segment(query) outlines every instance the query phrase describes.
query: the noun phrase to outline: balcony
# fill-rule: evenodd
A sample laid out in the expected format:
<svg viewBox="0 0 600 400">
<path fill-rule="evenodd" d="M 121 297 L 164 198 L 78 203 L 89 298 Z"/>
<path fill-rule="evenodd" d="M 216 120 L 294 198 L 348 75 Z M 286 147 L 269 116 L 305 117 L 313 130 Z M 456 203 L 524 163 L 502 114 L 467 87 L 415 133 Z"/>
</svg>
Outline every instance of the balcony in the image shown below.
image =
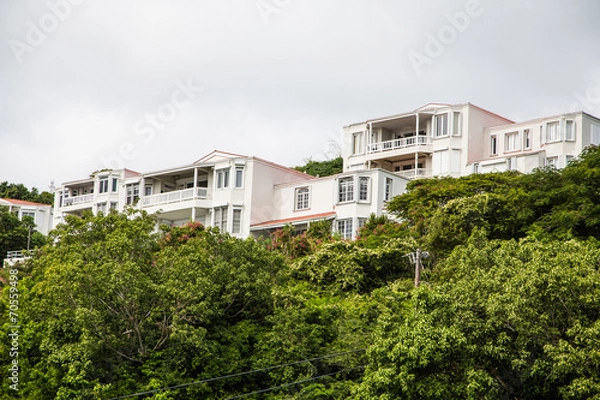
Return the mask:
<svg viewBox="0 0 600 400">
<path fill-rule="evenodd" d="M 92 203 L 94 198 L 94 194 L 87 194 L 85 195 L 77 196 L 66 198 L 63 199 L 63 207 L 71 206 L 88 203 Z"/>
<path fill-rule="evenodd" d="M 12 267 L 16 264 L 24 261 L 31 258 L 35 252 L 34 250 L 25 250 L 21 251 L 8 251 L 3 265 L 5 268 Z"/>
<path fill-rule="evenodd" d="M 367 154 L 370 154 L 388 151 L 400 149 L 405 149 L 420 146 L 432 144 L 432 137 L 419 135 L 410 137 L 395 139 L 376 143 L 368 144 L 367 147 Z"/>
<path fill-rule="evenodd" d="M 412 169 L 395 172 L 398 175 L 410 180 L 424 178 L 428 178 L 432 177 L 432 169 L 418 168 L 416 169 Z"/>
<path fill-rule="evenodd" d="M 177 203 L 197 199 L 204 199 L 208 198 L 208 188 L 191 188 L 189 189 L 180 190 L 142 197 L 142 203 L 143 207 L 147 207 L 166 204 Z"/>
</svg>

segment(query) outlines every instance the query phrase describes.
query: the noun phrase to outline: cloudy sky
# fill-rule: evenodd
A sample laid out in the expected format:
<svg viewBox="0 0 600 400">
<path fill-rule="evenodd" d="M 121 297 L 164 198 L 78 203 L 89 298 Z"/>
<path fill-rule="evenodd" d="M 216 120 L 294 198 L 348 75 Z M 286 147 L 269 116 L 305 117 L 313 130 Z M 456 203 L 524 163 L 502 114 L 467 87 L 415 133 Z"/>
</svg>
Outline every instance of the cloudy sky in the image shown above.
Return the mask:
<svg viewBox="0 0 600 400">
<path fill-rule="evenodd" d="M 471 102 L 517 121 L 578 109 L 600 116 L 600 3 L 596 0 L 430 0 L 426 1 L 362 0 L 1 0 L 0 11 L 0 179 L 46 190 L 51 181 L 57 183 L 85 177 L 94 170 L 123 165 L 141 172 L 190 163 L 215 149 L 262 157 L 291 167 L 309 158 L 320 160 L 333 156 L 344 124 L 411 110 L 429 102 Z"/>
</svg>

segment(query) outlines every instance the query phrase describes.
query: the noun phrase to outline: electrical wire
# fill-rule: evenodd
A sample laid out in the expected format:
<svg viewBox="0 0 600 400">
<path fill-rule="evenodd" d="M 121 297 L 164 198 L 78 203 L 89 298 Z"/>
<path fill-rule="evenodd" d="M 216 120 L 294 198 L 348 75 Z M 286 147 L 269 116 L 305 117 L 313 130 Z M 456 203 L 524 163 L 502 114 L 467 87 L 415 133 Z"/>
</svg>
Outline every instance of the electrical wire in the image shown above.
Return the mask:
<svg viewBox="0 0 600 400">
<path fill-rule="evenodd" d="M 269 371 L 275 369 L 319 360 L 323 359 L 332 358 L 343 355 L 361 352 L 363 352 L 367 349 L 358 349 L 312 358 L 274 366 L 248 371 L 241 372 L 222 376 L 176 385 L 137 393 L 120 396 L 109 399 L 110 400 L 117 400 L 157 393 L 163 391 L 172 390 L 205 383 L 236 377 L 248 375 L 253 373 Z"/>
<path fill-rule="evenodd" d="M 319 376 L 295 382 L 285 384 L 275 387 L 268 388 L 232 397 L 228 398 L 224 400 L 233 400 L 238 399 L 249 396 L 262 393 L 266 393 L 272 391 L 281 389 L 295 385 L 301 384 L 320 379 L 326 377 L 340 374 L 341 373 L 348 372 L 359 369 L 365 368 L 368 365 L 364 365 L 352 368 L 338 371 L 333 373 L 324 374 Z"/>
</svg>

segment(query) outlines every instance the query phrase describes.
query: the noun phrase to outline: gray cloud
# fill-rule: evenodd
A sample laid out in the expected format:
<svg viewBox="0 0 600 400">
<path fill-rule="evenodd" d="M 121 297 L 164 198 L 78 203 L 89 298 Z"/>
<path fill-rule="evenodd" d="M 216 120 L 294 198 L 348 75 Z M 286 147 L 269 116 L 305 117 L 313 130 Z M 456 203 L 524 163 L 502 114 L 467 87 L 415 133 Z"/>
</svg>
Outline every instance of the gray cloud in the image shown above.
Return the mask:
<svg viewBox="0 0 600 400">
<path fill-rule="evenodd" d="M 430 101 L 474 103 L 516 120 L 569 110 L 587 90 L 600 86 L 594 71 L 600 63 L 598 19 L 600 4 L 595 1 L 480 1 L 481 15 L 471 18 L 466 28 L 449 39 L 442 52 L 423 65 L 418 76 L 408 53 L 425 54 L 429 34 L 436 38 L 453 17 L 467 9 L 469 0 L 415 2 L 383 0 L 368 2 L 297 0 L 237 0 L 224 2 L 180 0 L 134 0 L 70 3 L 70 11 L 40 43 L 21 54 L 22 65 L 13 53 L 15 40 L 28 45 L 27 36 L 32 23 L 40 29 L 40 20 L 53 11 L 51 5 L 75 0 L 10 1 L 0 3 L 0 86 L 0 179 L 45 188 L 51 179 L 57 182 L 79 178 L 102 166 L 101 158 L 117 154 L 122 143 L 132 143 L 137 156 L 125 161 L 131 169 L 146 170 L 188 163 L 217 148 L 262 157 L 287 165 L 296 165 L 309 157 L 324 157 L 328 141 L 338 139 L 342 125 L 368 118 L 410 110 Z M 134 124 L 169 103 L 177 82 L 189 80 L 205 89 L 147 142 L 135 132 Z M 591 112 L 600 113 L 598 102 L 579 102 Z M 272 5 L 266 20 L 259 6 Z"/>
</svg>

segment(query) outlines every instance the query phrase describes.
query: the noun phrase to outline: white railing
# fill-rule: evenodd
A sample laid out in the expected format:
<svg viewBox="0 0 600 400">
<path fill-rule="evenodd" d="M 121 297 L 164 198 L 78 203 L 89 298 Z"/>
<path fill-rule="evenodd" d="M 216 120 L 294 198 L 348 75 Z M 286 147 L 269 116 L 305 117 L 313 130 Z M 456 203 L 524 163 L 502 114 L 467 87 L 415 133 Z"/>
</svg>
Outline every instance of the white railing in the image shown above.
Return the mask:
<svg viewBox="0 0 600 400">
<path fill-rule="evenodd" d="M 400 171 L 395 173 L 407 179 L 427 178 L 432 176 L 432 173 L 431 169 L 419 168 L 415 169 L 406 170 Z"/>
<path fill-rule="evenodd" d="M 63 199 L 63 206 L 70 206 L 84 203 L 88 203 L 93 202 L 94 197 L 93 194 L 87 194 L 85 195 L 77 196 L 66 198 Z"/>
<path fill-rule="evenodd" d="M 208 197 L 208 188 L 192 188 L 188 189 L 174 191 L 170 192 L 147 196 L 143 197 L 142 200 L 143 206 L 152 206 L 156 205 L 174 203 L 186 201 L 200 198 L 200 199 Z"/>
<path fill-rule="evenodd" d="M 382 142 L 374 143 L 367 145 L 367 153 L 374 153 L 391 150 L 398 149 L 414 147 L 416 146 L 429 144 L 433 143 L 431 137 L 419 135 L 405 138 L 400 138 Z"/>
<path fill-rule="evenodd" d="M 31 258 L 34 254 L 34 250 L 24 250 L 22 251 L 8 251 L 5 260 L 4 258 L 4 263 L 3 267 L 10 267 L 14 266 L 17 262 L 21 262 Z"/>
</svg>

